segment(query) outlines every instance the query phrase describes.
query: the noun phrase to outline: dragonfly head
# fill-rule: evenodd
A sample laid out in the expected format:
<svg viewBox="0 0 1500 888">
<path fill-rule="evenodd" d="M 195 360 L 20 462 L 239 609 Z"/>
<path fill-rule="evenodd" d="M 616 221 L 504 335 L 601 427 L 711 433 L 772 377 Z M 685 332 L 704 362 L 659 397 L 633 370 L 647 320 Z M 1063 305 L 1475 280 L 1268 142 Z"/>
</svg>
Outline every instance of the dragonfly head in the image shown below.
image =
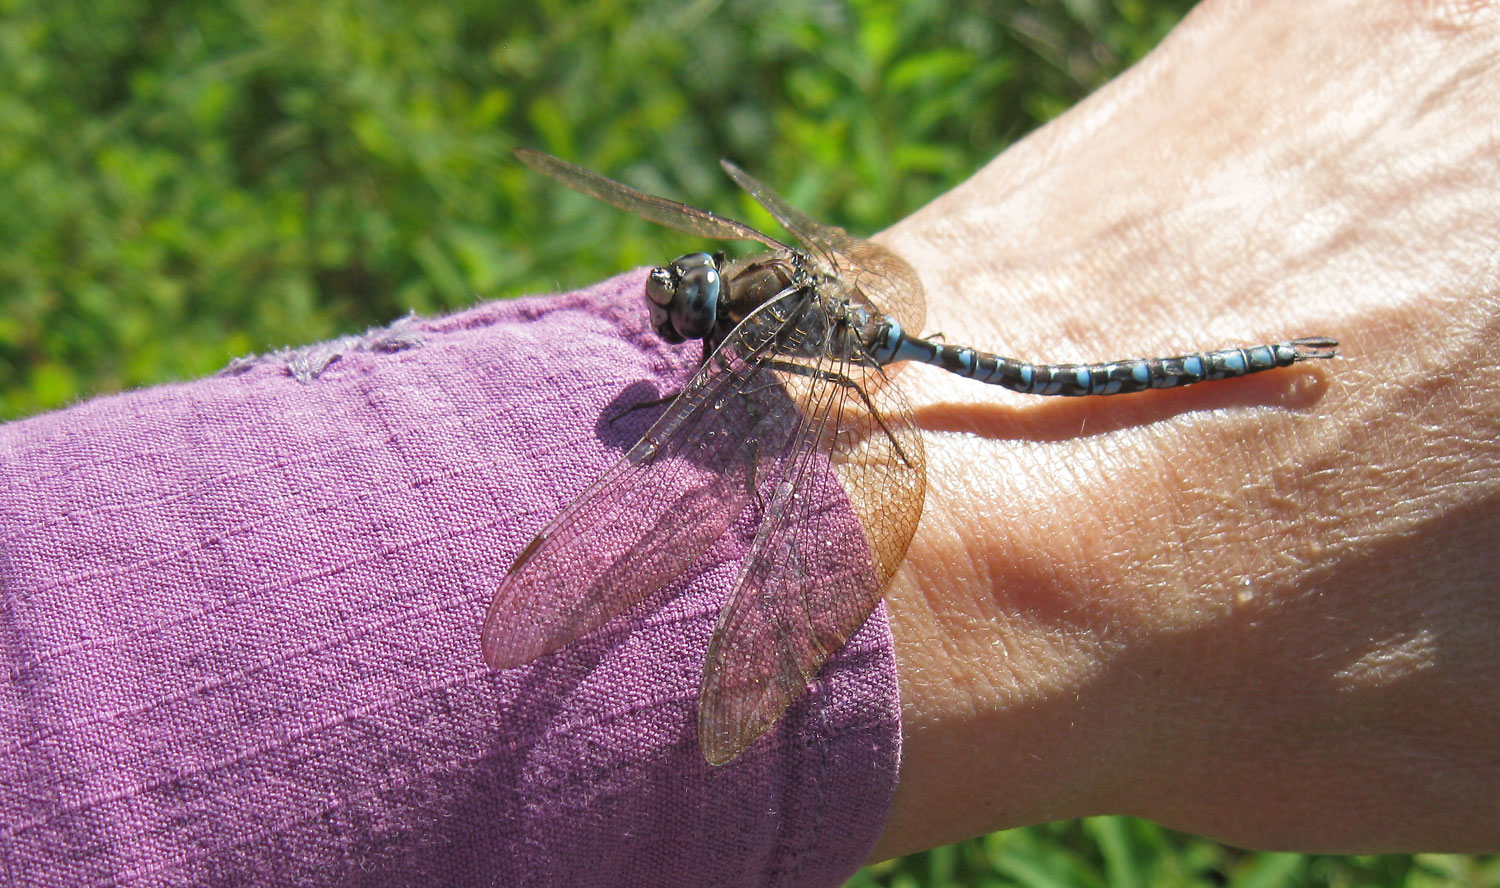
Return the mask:
<svg viewBox="0 0 1500 888">
<path fill-rule="evenodd" d="M 716 323 L 723 286 L 720 269 L 724 261 L 724 254 L 712 255 L 700 252 L 679 257 L 666 266 L 654 268 L 647 279 L 646 291 L 653 329 L 666 341 L 675 344 L 690 339 L 702 339 L 712 331 Z"/>
</svg>

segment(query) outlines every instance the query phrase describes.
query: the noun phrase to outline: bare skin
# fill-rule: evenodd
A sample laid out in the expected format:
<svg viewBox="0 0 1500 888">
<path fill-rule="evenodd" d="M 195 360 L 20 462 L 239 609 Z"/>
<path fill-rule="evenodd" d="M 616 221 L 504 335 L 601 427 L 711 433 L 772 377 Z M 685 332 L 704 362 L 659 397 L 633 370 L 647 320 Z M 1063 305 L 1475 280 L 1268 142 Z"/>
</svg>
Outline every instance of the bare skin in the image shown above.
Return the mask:
<svg viewBox="0 0 1500 888">
<path fill-rule="evenodd" d="M 1340 358 L 1225 383 L 1111 399 L 1038 400 L 913 366 L 900 377 L 928 434 L 930 490 L 922 525 L 888 595 L 901 670 L 905 744 L 901 781 L 876 860 L 998 829 L 1103 812 L 1132 814 L 1249 847 L 1334 852 L 1500 850 L 1500 247 L 1500 5 L 1379 0 L 1208 0 L 1146 61 L 881 238 L 917 265 L 931 294 L 928 328 L 957 341 L 1035 360 L 1113 359 L 1328 334 L 1343 341 Z"/>
</svg>

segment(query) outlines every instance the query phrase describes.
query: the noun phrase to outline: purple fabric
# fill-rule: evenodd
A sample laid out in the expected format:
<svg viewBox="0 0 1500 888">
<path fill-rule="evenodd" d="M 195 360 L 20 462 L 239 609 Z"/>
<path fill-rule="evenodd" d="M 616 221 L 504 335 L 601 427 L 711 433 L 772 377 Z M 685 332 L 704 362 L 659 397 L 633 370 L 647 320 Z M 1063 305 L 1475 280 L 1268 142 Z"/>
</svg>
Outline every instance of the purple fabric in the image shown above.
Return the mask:
<svg viewBox="0 0 1500 888">
<path fill-rule="evenodd" d="M 96 885 L 836 885 L 862 862 L 882 826 L 898 768 L 899 727 L 893 650 L 882 608 L 771 732 L 728 767 L 706 766 L 695 743 L 696 691 L 712 627 L 744 546 L 731 532 L 680 583 L 556 654 L 520 669 L 491 673 L 479 658 L 478 628 L 494 582 L 531 535 L 632 442 L 641 420 L 602 421 L 624 405 L 676 390 L 693 364 L 693 347 L 667 348 L 646 331 L 637 271 L 573 295 L 486 305 L 446 318 L 235 366 L 228 375 L 90 401 L 0 428 L 0 626 L 9 668 L 0 715 L 0 883 L 21 886 Z"/>
</svg>

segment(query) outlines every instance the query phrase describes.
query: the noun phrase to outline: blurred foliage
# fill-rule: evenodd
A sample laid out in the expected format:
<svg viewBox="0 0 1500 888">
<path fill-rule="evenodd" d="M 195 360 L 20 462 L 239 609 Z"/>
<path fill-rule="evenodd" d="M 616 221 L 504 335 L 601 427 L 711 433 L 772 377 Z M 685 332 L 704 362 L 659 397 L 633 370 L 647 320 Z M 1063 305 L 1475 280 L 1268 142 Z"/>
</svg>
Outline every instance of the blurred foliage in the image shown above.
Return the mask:
<svg viewBox="0 0 1500 888">
<path fill-rule="evenodd" d="M 1243 852 L 1205 839 L 1174 832 L 1145 821 L 1121 817 L 1099 817 L 1006 831 L 869 867 L 847 883 L 845 888 L 928 888 L 933 885 L 972 888 L 1236 888 L 1468 888 L 1500 887 L 1500 858 L 1434 854 L 1362 856 L 1333 856 Z"/>
<path fill-rule="evenodd" d="M 971 6 L 919 0 L 532 3 L 237 0 L 216 4 L 97 0 L 86 4 L 0 0 L 0 420 L 25 415 L 89 394 L 212 372 L 237 355 L 362 329 L 409 311 L 440 312 L 484 299 L 574 286 L 685 250 L 681 235 L 659 232 L 537 178 L 508 157 L 513 145 L 533 145 L 650 190 L 733 214 L 750 211 L 714 161 L 736 159 L 808 211 L 865 233 L 884 227 L 966 176 L 1018 136 L 1061 111 L 1150 49 L 1190 4 L 1134 0 L 996 0 Z"/>
<path fill-rule="evenodd" d="M 0 368 L 0 419 L 20 417 L 94 393 L 211 373 L 237 355 L 359 330 L 412 310 L 434 314 L 485 299 L 571 287 L 687 250 L 683 235 L 658 230 L 531 174 L 508 156 L 514 145 L 536 146 L 651 191 L 765 223 L 716 166 L 719 156 L 735 159 L 815 216 L 867 233 L 885 227 L 964 178 L 1014 140 L 1067 108 L 1150 50 L 1191 5 L 1187 0 L 995 0 L 965 5 L 932 0 L 615 2 L 450 2 L 420 5 L 377 0 L 232 0 L 217 4 L 177 4 L 156 0 L 98 0 L 85 4 L 0 0 Z M 1124 818 L 1101 818 L 1005 832 L 865 869 L 850 885 L 1219 886 L 1500 885 L 1494 860 L 1443 856 L 1347 858 L 1249 854 Z"/>
</svg>

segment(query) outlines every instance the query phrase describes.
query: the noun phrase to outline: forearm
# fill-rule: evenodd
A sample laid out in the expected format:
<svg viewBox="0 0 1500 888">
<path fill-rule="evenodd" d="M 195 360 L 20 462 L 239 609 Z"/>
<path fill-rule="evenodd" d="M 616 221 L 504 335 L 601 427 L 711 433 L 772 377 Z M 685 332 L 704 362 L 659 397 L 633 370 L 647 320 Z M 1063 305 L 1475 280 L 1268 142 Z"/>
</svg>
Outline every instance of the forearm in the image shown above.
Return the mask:
<svg viewBox="0 0 1500 888">
<path fill-rule="evenodd" d="M 880 854 L 891 854 L 1001 827 L 1093 813 L 1128 812 L 1247 845 L 1314 850 L 1475 850 L 1500 845 L 1500 705 L 1496 545 L 1500 545 L 1500 395 L 1495 391 L 1500 183 L 1496 14 L 1487 6 L 1458 21 L 1410 3 L 1206 3 L 1142 65 L 889 234 L 936 294 L 932 327 L 1027 357 L 1075 360 L 1325 333 L 1344 341 L 1340 361 L 1259 376 L 1226 387 L 1058 405 L 964 388 L 920 371 L 905 378 L 932 439 L 929 511 L 890 597 L 902 672 L 906 743 L 903 779 Z"/>
</svg>

